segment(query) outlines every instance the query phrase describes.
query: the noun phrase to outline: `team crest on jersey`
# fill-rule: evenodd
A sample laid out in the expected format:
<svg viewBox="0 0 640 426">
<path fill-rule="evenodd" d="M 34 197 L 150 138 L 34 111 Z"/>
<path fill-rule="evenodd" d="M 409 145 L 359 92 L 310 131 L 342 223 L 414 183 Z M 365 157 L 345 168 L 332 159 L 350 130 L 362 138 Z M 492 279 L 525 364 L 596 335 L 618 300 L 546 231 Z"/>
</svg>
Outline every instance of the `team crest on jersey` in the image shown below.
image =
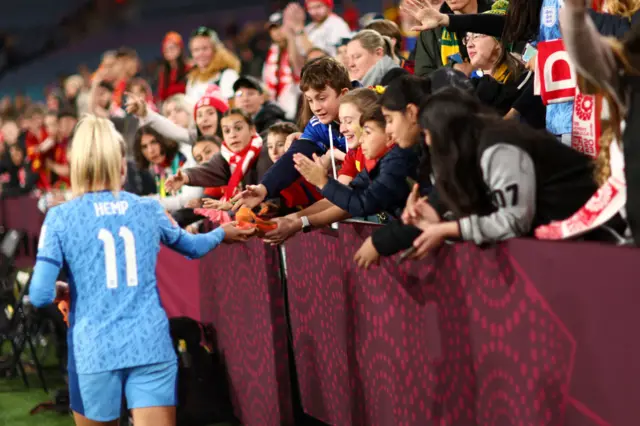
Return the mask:
<svg viewBox="0 0 640 426">
<path fill-rule="evenodd" d="M 545 6 L 542 10 L 542 19 L 543 25 L 550 28 L 555 26 L 557 22 L 557 10 L 556 6 Z"/>
</svg>

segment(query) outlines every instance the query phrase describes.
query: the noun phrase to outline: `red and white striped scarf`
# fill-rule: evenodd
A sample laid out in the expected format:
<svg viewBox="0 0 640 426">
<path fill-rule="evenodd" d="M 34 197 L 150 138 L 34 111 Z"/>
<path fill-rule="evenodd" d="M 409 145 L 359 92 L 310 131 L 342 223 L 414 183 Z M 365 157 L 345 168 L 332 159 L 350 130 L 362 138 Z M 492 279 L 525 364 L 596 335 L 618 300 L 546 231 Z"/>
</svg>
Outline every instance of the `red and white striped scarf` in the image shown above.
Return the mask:
<svg viewBox="0 0 640 426">
<path fill-rule="evenodd" d="M 260 156 L 263 144 L 262 138 L 256 133 L 247 147 L 240 152 L 234 153 L 224 141 L 221 148 L 221 154 L 230 166 L 231 175 L 221 201 L 229 201 L 237 192 L 239 186 L 248 170 L 254 165 Z M 232 221 L 226 211 L 207 209 L 195 209 L 194 213 L 202 215 L 206 217 L 213 222 L 222 224 Z"/>
<path fill-rule="evenodd" d="M 288 91 L 291 85 L 300 83 L 300 79 L 299 75 L 294 74 L 290 64 L 288 51 L 285 48 L 281 53 L 279 45 L 273 43 L 268 52 L 263 71 L 263 80 L 270 93 L 274 96 L 276 100 L 284 93 Z"/>
</svg>

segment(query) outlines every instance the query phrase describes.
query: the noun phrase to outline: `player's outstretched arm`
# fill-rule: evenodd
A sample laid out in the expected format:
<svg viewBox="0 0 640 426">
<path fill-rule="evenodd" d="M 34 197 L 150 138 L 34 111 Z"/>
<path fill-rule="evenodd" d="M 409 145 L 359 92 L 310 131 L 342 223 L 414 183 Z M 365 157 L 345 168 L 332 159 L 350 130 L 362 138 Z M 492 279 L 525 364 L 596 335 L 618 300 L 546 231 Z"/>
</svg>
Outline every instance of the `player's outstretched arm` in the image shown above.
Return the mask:
<svg viewBox="0 0 640 426">
<path fill-rule="evenodd" d="M 168 247 L 190 259 L 196 259 L 203 256 L 215 248 L 224 241 L 230 243 L 244 241 L 256 232 L 256 229 L 245 230 L 236 228 L 234 223 L 228 223 L 208 233 L 193 235 L 186 232 L 178 226 L 168 213 L 164 213 L 160 223 L 162 242 Z"/>
<path fill-rule="evenodd" d="M 46 306 L 54 302 L 56 298 L 56 281 L 59 275 L 60 267 L 43 260 L 37 260 L 30 286 L 29 293 L 29 301 L 36 307 L 41 307 Z"/>
<path fill-rule="evenodd" d="M 56 283 L 63 261 L 63 256 L 59 236 L 58 224 L 59 222 L 53 209 L 46 217 L 40 233 L 36 263 L 30 285 L 29 294 L 30 302 L 37 307 L 41 307 L 53 303 L 56 297 Z"/>
</svg>

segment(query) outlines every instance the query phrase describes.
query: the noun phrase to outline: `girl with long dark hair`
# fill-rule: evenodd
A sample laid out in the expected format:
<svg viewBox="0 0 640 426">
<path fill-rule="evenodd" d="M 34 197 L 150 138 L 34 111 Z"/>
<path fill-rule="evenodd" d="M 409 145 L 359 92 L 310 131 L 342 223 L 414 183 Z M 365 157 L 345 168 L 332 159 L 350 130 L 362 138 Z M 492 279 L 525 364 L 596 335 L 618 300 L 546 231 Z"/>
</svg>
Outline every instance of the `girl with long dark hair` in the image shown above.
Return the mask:
<svg viewBox="0 0 640 426">
<path fill-rule="evenodd" d="M 500 117 L 486 110 L 477 99 L 455 89 L 445 89 L 430 97 L 421 107 L 419 119 L 430 152 L 437 192 L 440 200 L 455 220 L 441 221 L 433 209 L 415 195 L 411 198 L 402 220 L 420 228 L 423 232 L 413 244 L 417 249 L 415 257 L 421 258 L 449 238 L 473 241 L 477 244 L 490 243 L 530 234 L 536 226 L 566 217 L 579 208 L 596 190 L 590 158 L 560 143 L 552 135 Z"/>
<path fill-rule="evenodd" d="M 149 126 L 143 126 L 136 132 L 134 140 L 134 156 L 138 170 L 147 170 L 155 178 L 157 195 L 153 195 L 166 210 L 173 212 L 185 208 L 189 201 L 201 197 L 203 192 L 201 188 L 188 186 L 172 195 L 165 187 L 166 181 L 172 176 L 178 173 L 181 168 L 195 166 L 196 164 L 192 156 L 191 147 L 186 144 L 176 142 L 167 138 Z"/>
<path fill-rule="evenodd" d="M 186 54 L 184 47 L 184 42 L 180 34 L 172 31 L 167 33 L 164 38 L 162 45 L 163 62 L 158 77 L 158 100 L 163 102 L 170 97 L 177 94 L 184 94 L 186 90 L 187 75 L 191 68 L 187 61 Z"/>
</svg>

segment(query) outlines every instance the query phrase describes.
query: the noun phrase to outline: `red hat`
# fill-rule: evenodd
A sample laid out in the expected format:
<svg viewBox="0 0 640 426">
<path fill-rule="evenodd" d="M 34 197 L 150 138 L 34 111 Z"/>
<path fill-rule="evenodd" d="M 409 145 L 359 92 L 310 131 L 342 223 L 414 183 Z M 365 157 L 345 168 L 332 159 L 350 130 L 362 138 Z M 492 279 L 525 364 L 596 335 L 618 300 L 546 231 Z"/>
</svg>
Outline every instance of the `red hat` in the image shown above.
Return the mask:
<svg viewBox="0 0 640 426">
<path fill-rule="evenodd" d="M 332 0 L 306 0 L 305 3 L 305 7 L 308 8 L 309 3 L 311 3 L 316 2 L 325 4 L 328 8 L 333 10 L 334 6 L 334 1 Z"/>
<path fill-rule="evenodd" d="M 182 37 L 179 33 L 172 31 L 166 34 L 163 40 L 162 44 L 163 48 L 168 43 L 173 43 L 179 46 L 181 50 L 184 50 L 184 43 Z"/>
<path fill-rule="evenodd" d="M 200 107 L 207 106 L 212 106 L 218 111 L 223 114 L 228 111 L 229 105 L 227 101 L 223 95 L 220 87 L 214 84 L 210 84 L 205 93 L 196 104 L 194 110 L 194 119 L 197 115 L 197 111 Z"/>
</svg>

